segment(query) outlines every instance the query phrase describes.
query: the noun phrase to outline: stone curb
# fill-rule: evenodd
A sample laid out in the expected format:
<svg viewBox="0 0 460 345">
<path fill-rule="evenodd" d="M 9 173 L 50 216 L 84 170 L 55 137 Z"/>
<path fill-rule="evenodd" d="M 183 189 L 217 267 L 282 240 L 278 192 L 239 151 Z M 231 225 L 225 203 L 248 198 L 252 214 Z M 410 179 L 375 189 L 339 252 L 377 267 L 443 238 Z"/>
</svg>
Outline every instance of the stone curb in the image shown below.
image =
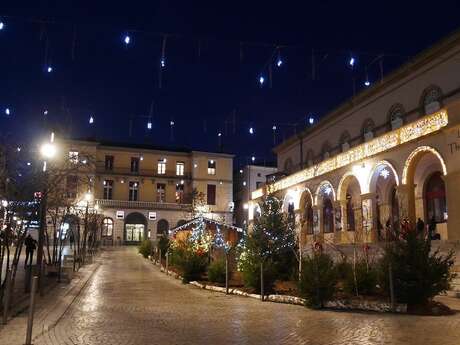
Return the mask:
<svg viewBox="0 0 460 345">
<path fill-rule="evenodd" d="M 396 304 L 394 309 L 392 312 L 390 303 L 373 301 L 364 301 L 344 300 L 340 299 L 338 300 L 326 302 L 325 308 L 336 310 L 355 311 L 386 312 L 403 313 L 407 313 L 407 305 L 403 304 Z M 266 295 L 264 301 L 296 305 L 305 306 L 305 299 L 299 297 L 286 295 L 270 294 L 272 295 Z M 212 285 L 202 284 L 196 281 L 191 281 L 189 284 L 202 289 L 222 293 L 226 293 L 226 288 Z M 235 288 L 229 288 L 228 293 L 234 295 L 248 297 L 261 300 L 261 295 L 248 293 Z M 182 280 L 182 277 L 175 272 L 168 270 L 167 274 L 174 278 Z M 160 271 L 165 272 L 165 268 L 161 265 Z M 154 265 L 159 266 L 159 263 L 153 262 Z"/>
</svg>

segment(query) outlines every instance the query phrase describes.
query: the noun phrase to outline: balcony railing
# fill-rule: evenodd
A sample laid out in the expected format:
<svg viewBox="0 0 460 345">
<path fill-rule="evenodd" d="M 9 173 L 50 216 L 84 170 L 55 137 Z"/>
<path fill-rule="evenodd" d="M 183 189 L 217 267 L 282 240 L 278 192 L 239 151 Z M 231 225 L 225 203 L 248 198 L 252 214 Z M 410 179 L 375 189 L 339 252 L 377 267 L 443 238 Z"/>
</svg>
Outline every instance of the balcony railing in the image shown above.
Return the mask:
<svg viewBox="0 0 460 345">
<path fill-rule="evenodd" d="M 141 166 L 137 172 L 133 172 L 129 167 L 115 167 L 111 170 L 105 169 L 104 164 L 99 164 L 98 162 L 97 167 L 97 173 L 111 175 L 109 174 L 118 175 L 125 175 L 145 177 L 171 178 L 180 179 L 191 179 L 191 173 L 185 173 L 182 175 L 176 175 L 176 170 L 166 170 L 164 174 L 158 174 L 158 170 L 154 169 L 146 169 Z"/>
<path fill-rule="evenodd" d="M 161 209 L 168 210 L 172 210 L 191 211 L 191 204 L 168 203 L 162 202 L 155 202 L 137 201 L 115 200 L 100 199 L 96 199 L 95 202 L 99 207 L 123 209 L 147 209 L 156 210 Z"/>
</svg>

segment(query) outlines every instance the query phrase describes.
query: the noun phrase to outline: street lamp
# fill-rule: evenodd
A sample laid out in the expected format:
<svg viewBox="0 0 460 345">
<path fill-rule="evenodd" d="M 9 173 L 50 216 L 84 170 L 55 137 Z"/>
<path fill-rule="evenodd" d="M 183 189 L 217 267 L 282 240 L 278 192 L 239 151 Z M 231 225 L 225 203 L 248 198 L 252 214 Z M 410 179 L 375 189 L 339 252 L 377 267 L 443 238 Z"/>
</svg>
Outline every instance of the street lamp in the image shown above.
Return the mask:
<svg viewBox="0 0 460 345">
<path fill-rule="evenodd" d="M 44 143 L 41 147 L 40 151 L 43 158 L 47 159 L 51 159 L 55 157 L 56 153 L 56 146 L 52 143 Z"/>
</svg>

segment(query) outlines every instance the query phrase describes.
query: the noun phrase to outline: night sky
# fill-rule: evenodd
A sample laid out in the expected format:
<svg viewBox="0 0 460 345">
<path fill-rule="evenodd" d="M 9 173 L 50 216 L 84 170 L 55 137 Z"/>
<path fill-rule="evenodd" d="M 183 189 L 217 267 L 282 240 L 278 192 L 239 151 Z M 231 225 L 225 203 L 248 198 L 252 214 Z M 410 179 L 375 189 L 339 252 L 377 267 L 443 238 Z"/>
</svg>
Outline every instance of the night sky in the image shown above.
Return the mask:
<svg viewBox="0 0 460 345">
<path fill-rule="evenodd" d="M 385 74 L 460 26 L 459 15 L 460 6 L 455 1 L 417 2 L 368 1 L 364 3 L 345 1 L 254 2 L 216 1 L 207 4 L 199 1 L 30 1 L 34 6 L 26 5 L 27 1 L 4 1 L 0 8 L 0 20 L 5 24 L 0 33 L 0 132 L 20 140 L 35 142 L 44 128 L 44 109 L 48 110 L 46 125 L 63 128 L 75 138 L 93 137 L 118 142 L 149 143 L 154 145 L 187 147 L 212 151 L 219 150 L 218 132 L 222 132 L 223 149 L 238 155 L 237 165 L 245 163 L 250 156 L 255 155 L 258 163 L 273 160 L 273 125 L 277 126 L 276 141 L 280 141 L 305 125 L 305 118 L 311 115 L 317 119 L 351 96 L 355 79 L 356 93 L 363 89 L 366 73 L 372 83 L 380 77 L 379 61 L 369 64 L 382 53 Z M 163 36 L 157 33 L 175 34 L 167 38 L 161 90 L 158 79 Z M 277 53 L 269 60 L 277 45 L 282 46 L 280 53 L 283 63 L 279 69 L 276 65 Z M 272 89 L 269 86 L 268 60 L 272 66 Z M 127 47 L 123 42 L 123 36 L 128 33 L 132 40 Z M 152 113 L 152 130 L 147 130 L 148 117 Z M 349 67 L 350 57 L 357 59 L 354 68 Z M 53 73 L 47 73 L 45 64 L 52 65 Z M 266 79 L 262 88 L 258 82 L 261 75 Z M 132 119 L 132 137 L 128 136 L 130 119 Z M 170 121 L 174 121 L 173 139 L 170 132 Z M 94 125 L 88 124 L 89 116 L 94 116 Z M 3 110 L 10 107 L 11 113 L 8 117 Z M 256 130 L 254 135 L 248 134 L 251 126 Z M 312 49 L 315 63 L 313 80 Z M 40 20 L 52 23 L 38 24 Z"/>
</svg>

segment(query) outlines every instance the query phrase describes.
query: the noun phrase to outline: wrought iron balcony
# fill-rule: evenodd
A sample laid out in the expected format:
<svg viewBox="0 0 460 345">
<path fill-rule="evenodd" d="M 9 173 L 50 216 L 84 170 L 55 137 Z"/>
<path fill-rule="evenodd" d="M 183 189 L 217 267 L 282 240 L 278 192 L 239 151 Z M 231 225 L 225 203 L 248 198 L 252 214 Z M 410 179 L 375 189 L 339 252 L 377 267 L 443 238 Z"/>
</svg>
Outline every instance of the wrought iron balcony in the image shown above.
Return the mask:
<svg viewBox="0 0 460 345">
<path fill-rule="evenodd" d="M 191 204 L 168 203 L 164 202 L 156 202 L 136 201 L 118 200 L 96 199 L 95 201 L 98 206 L 102 208 L 130 209 L 142 209 L 157 210 L 162 209 L 166 210 L 170 210 L 191 211 Z"/>
</svg>

